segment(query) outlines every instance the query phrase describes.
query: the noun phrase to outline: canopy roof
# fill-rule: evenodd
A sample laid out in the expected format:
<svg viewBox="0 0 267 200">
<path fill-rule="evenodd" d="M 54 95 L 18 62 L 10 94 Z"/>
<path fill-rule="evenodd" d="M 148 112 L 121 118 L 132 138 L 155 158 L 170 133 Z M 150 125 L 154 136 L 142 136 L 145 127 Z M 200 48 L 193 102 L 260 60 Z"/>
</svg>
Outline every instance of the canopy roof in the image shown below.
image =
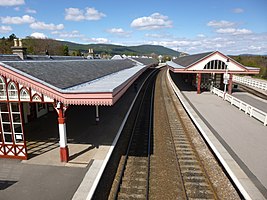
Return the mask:
<svg viewBox="0 0 267 200">
<path fill-rule="evenodd" d="M 243 74 L 258 74 L 260 69 L 245 66 L 239 63 L 233 59 L 225 55 L 218 51 L 214 51 L 216 52 L 209 52 L 191 55 L 180 57 L 172 61 L 168 61 L 167 64 L 170 69 L 171 70 L 176 73 L 225 73 L 227 68 L 228 73 Z M 213 66 L 213 65 L 217 65 L 218 66 Z"/>
<path fill-rule="evenodd" d="M 151 59 L 143 60 L 143 63 L 132 59 L 112 60 L 89 60 L 85 59 L 71 60 L 67 60 L 62 58 L 53 60 L 30 60 L 19 61 L 16 59 L 12 60 L 12 56 L 6 56 L 7 60 L 0 62 L 0 75 L 17 82 L 24 87 L 28 87 L 47 96 L 48 97 L 67 104 L 109 105 L 113 105 L 139 75 L 146 69 L 157 64 L 157 60 Z"/>
</svg>

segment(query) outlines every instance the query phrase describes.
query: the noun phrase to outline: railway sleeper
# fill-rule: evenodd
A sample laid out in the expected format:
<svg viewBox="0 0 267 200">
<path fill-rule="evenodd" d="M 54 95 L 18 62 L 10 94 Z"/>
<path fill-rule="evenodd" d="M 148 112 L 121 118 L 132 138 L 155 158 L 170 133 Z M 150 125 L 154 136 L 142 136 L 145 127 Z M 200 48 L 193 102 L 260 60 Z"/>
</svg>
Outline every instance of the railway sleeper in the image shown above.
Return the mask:
<svg viewBox="0 0 267 200">
<path fill-rule="evenodd" d="M 200 176 L 198 177 L 202 176 L 205 177 L 203 172 L 201 171 L 190 171 L 192 172 L 188 171 L 184 171 L 186 172 L 182 172 L 182 176 L 184 177 L 185 176 L 189 177 L 188 176 L 192 177 L 193 176 Z"/>
<path fill-rule="evenodd" d="M 186 176 L 182 178 L 185 180 L 183 181 L 197 182 L 205 182 L 206 178 L 205 180 L 205 177 L 201 177 L 197 176 L 193 177 Z"/>
<path fill-rule="evenodd" d="M 196 160 L 196 159 L 195 155 L 180 155 L 179 158 L 179 160 Z"/>
<path fill-rule="evenodd" d="M 137 178 L 141 178 L 146 179 L 147 175 L 147 172 L 144 170 L 139 170 L 141 169 L 137 170 L 139 169 L 133 169 L 135 170 L 130 170 L 124 173 L 125 178 L 126 177 L 130 177 L 130 179 L 132 178 L 136 179 Z"/>
<path fill-rule="evenodd" d="M 206 199 L 206 198 L 213 199 L 214 197 L 214 196 L 213 192 L 209 190 L 209 188 L 205 186 L 202 186 L 198 185 L 200 186 L 187 185 L 186 188 L 186 192 L 188 197 L 191 198 Z"/>
<path fill-rule="evenodd" d="M 147 179 L 146 178 L 138 177 L 134 176 L 136 177 L 123 177 L 122 180 L 122 186 L 124 183 L 127 184 L 131 183 L 131 185 L 141 185 L 139 184 L 143 185 L 147 183 Z"/>
<path fill-rule="evenodd" d="M 209 188 L 209 185 L 205 182 L 185 182 L 185 184 L 184 182 L 185 186 L 194 186 L 199 187 L 199 186 L 203 187 L 207 187 L 207 190 L 209 190 L 208 186 Z"/>
<path fill-rule="evenodd" d="M 132 194 L 120 193 L 119 192 L 118 199 L 125 199 L 123 200 L 128 199 L 146 199 L 146 196 L 143 194 Z"/>
</svg>

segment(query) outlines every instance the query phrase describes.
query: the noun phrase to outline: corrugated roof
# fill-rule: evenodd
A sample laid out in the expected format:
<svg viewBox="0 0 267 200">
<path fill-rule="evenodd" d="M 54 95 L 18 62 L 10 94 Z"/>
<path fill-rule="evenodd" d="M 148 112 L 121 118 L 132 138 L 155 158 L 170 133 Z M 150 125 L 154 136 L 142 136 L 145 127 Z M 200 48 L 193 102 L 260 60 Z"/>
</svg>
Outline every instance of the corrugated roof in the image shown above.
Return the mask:
<svg viewBox="0 0 267 200">
<path fill-rule="evenodd" d="M 91 81 L 105 76 L 116 72 L 136 66 L 136 63 L 127 59 L 122 60 L 93 60 L 57 61 L 4 61 L 3 63 L 9 66 L 28 75 L 38 79 L 55 87 L 61 89 L 65 89 Z"/>
<path fill-rule="evenodd" d="M 191 55 L 177 58 L 178 59 L 173 60 L 173 62 L 181 66 L 185 67 L 189 66 L 194 63 L 211 54 L 212 53 L 214 52 L 205 52 L 207 53 L 203 53 Z"/>
</svg>

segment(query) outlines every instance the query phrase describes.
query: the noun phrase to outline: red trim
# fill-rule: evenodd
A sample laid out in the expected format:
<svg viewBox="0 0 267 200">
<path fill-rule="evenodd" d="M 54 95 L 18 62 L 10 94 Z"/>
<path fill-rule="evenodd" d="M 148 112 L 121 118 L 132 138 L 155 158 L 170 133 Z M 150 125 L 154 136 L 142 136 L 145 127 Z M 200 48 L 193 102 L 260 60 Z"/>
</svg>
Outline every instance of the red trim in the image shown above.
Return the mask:
<svg viewBox="0 0 267 200">
<path fill-rule="evenodd" d="M 193 63 L 185 68 L 186 69 L 188 69 L 192 67 L 202 61 L 215 55 L 216 54 L 218 54 L 227 59 L 228 59 L 236 64 L 240 67 L 244 69 L 246 71 L 248 71 L 248 69 L 242 65 L 231 58 L 225 55 L 218 51 L 216 51 L 212 53 L 199 60 L 194 63 Z"/>
<path fill-rule="evenodd" d="M 69 160 L 69 151 L 68 146 L 64 147 L 60 147 L 60 156 L 61 162 L 68 162 Z"/>
<path fill-rule="evenodd" d="M 197 90 L 197 94 L 200 94 L 201 92 L 201 73 L 198 73 L 198 81 Z"/>
<path fill-rule="evenodd" d="M 190 70 L 182 69 L 178 69 L 168 66 L 168 67 L 172 72 L 177 73 L 215 73 L 220 74 L 221 72 L 221 74 L 225 73 L 225 70 Z M 261 69 L 254 69 L 256 70 L 252 69 L 254 70 L 243 71 L 229 70 L 228 71 L 229 73 L 236 74 L 258 74 L 260 70 Z"/>
<path fill-rule="evenodd" d="M 27 160 L 27 157 L 23 156 L 16 156 L 4 155 L 0 155 L 0 158 L 10 158 L 14 159 Z"/>
<path fill-rule="evenodd" d="M 133 78 L 133 77 L 125 82 L 123 86 L 119 86 L 120 89 L 118 90 L 115 89 L 114 92 L 109 92 L 87 93 L 62 93 L 50 87 L 36 81 L 30 78 L 24 76 L 18 73 L 4 67 L 0 65 L 0 72 L 2 75 L 7 77 L 13 80 L 18 82 L 22 85 L 33 89 L 36 91 L 49 97 L 56 100 L 68 105 L 72 104 L 75 105 L 113 105 L 121 95 L 125 92 L 132 82 L 132 80 L 136 79 L 141 73 L 141 72 Z M 114 99 L 115 95 L 119 97 Z M 142 71 L 143 72 L 147 67 L 140 71 Z"/>
<path fill-rule="evenodd" d="M 232 92 L 232 87 L 233 79 L 232 81 L 233 75 L 234 74 L 230 74 L 229 78 L 228 87 L 228 94 L 230 94 L 231 96 Z"/>
</svg>

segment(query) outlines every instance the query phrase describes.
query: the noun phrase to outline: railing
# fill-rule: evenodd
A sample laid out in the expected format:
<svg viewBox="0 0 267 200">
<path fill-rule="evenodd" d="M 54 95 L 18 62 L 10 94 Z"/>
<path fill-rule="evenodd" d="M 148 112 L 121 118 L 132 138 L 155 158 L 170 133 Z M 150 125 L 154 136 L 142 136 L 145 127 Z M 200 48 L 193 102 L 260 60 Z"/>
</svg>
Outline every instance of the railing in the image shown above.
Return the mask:
<svg viewBox="0 0 267 200">
<path fill-rule="evenodd" d="M 210 91 L 213 93 L 227 101 L 231 103 L 230 104 L 235 106 L 241 110 L 245 112 L 245 114 L 247 114 L 251 117 L 253 117 L 258 120 L 262 122 L 263 122 L 264 126 L 266 126 L 267 122 L 267 113 L 264 112 L 244 102 L 239 99 L 220 90 L 216 88 L 214 88 Z"/>
<path fill-rule="evenodd" d="M 234 75 L 233 77 L 233 81 L 239 83 L 240 83 L 254 87 L 265 90 L 266 92 L 267 90 L 267 82 L 260 81 L 250 78 L 242 77 Z"/>
</svg>

